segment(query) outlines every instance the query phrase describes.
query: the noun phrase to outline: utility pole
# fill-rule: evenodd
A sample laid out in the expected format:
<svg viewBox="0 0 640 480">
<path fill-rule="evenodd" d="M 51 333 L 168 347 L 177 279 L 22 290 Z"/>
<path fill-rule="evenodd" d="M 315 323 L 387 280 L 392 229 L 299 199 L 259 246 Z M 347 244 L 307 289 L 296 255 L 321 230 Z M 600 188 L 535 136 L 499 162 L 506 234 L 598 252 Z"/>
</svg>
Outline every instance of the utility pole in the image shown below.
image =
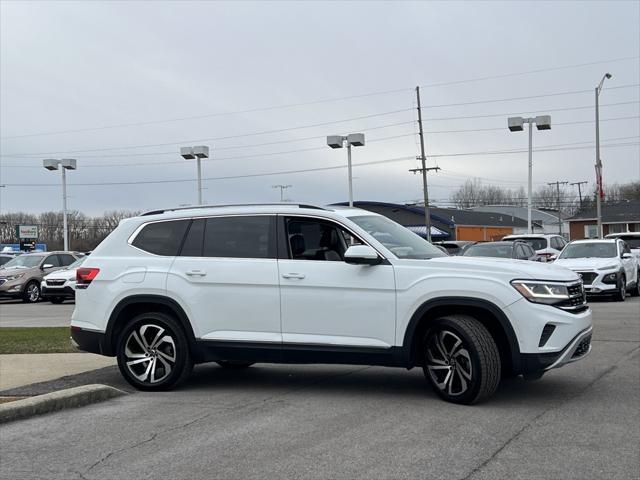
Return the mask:
<svg viewBox="0 0 640 480">
<path fill-rule="evenodd" d="M 557 190 L 557 207 L 558 215 L 559 235 L 562 235 L 562 223 L 560 205 L 560 185 L 565 185 L 569 183 L 570 182 L 564 181 L 557 181 L 555 182 L 547 183 L 547 185 L 551 186 L 555 185 Z"/>
<path fill-rule="evenodd" d="M 428 167 L 426 168 L 420 168 L 410 169 L 409 171 L 413 173 L 421 172 L 423 175 L 423 182 L 426 186 L 426 181 L 424 178 L 429 171 L 437 171 L 441 169 L 440 167 Z M 427 241 L 431 241 L 430 225 L 430 221 L 425 225 L 427 231 Z M 426 212 L 429 212 L 429 208 L 425 208 Z M 425 214 L 430 216 L 430 212 Z M 416 157 L 419 159 L 421 157 Z M 428 202 L 428 196 L 427 199 Z"/>
<path fill-rule="evenodd" d="M 421 168 L 414 171 L 421 171 L 422 175 L 423 187 L 424 210 L 426 233 L 427 241 L 431 242 L 431 230 L 429 199 L 428 195 L 427 172 L 424 139 L 424 134 L 423 130 L 421 106 L 419 86 L 416 86 L 417 106 L 421 152 L 419 159 L 421 160 Z M 439 169 L 436 167 L 431 169 Z"/>
<path fill-rule="evenodd" d="M 582 184 L 586 184 L 589 182 L 585 181 L 579 181 L 581 182 L 577 182 L 569 183 L 569 185 L 577 185 L 579 194 L 579 200 L 580 208 L 582 211 L 583 203 L 581 192 L 581 186 Z"/>
</svg>

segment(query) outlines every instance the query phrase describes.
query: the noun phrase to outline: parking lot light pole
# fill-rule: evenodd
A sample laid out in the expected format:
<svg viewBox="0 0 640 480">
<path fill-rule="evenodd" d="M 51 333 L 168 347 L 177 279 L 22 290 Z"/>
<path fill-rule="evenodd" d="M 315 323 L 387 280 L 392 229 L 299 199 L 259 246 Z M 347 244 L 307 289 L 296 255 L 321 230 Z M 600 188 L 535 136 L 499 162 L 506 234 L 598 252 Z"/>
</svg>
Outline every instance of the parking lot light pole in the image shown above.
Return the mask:
<svg viewBox="0 0 640 480">
<path fill-rule="evenodd" d="M 209 146 L 194 146 L 192 147 L 180 147 L 180 155 L 186 160 L 197 159 L 197 183 L 198 201 L 198 205 L 203 205 L 202 196 L 202 186 L 201 163 L 202 158 L 209 158 Z"/>
<path fill-rule="evenodd" d="M 280 190 L 280 202 L 284 202 L 284 190 L 292 187 L 293 186 L 289 184 L 287 185 L 277 184 L 279 185 L 273 185 L 272 188 L 274 189 L 279 188 Z"/>
<path fill-rule="evenodd" d="M 596 184 L 597 188 L 596 201 L 596 206 L 597 226 L 598 238 L 603 238 L 603 231 L 601 209 L 601 201 L 604 194 L 602 180 L 602 164 L 600 156 L 599 116 L 599 96 L 602 90 L 605 80 L 613 77 L 610 73 L 606 73 L 602 78 L 595 90 L 595 123 L 596 145 L 596 163 L 595 167 L 596 171 Z"/>
<path fill-rule="evenodd" d="M 353 207 L 353 180 L 352 169 L 351 150 L 351 146 L 365 146 L 365 137 L 363 133 L 356 133 L 343 136 L 337 135 L 327 136 L 327 145 L 332 148 L 343 148 L 345 142 L 347 147 L 348 167 L 348 177 L 349 199 L 349 206 Z"/>
<path fill-rule="evenodd" d="M 66 170 L 77 170 L 77 161 L 74 159 L 45 159 L 43 162 L 43 167 L 48 170 L 58 170 L 61 165 L 62 179 L 63 217 L 63 242 L 65 251 L 69 251 L 68 231 L 67 208 L 66 172 Z"/>
<path fill-rule="evenodd" d="M 532 224 L 532 130 L 534 122 L 538 130 L 547 130 L 551 129 L 551 117 L 548 115 L 544 115 L 529 118 L 517 117 L 508 117 L 508 129 L 513 132 L 524 130 L 523 126 L 526 122 L 528 125 L 529 140 L 528 149 L 528 194 L 527 217 L 527 228 L 529 233 L 533 233 Z"/>
</svg>

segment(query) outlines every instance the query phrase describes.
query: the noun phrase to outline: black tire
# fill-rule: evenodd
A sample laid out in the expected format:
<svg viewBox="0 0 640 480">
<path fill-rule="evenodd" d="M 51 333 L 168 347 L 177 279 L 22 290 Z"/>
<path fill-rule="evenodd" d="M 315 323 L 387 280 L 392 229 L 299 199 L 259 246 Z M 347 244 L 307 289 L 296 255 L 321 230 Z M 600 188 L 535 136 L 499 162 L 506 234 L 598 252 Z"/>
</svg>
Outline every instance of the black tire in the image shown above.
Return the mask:
<svg viewBox="0 0 640 480">
<path fill-rule="evenodd" d="M 240 370 L 248 368 L 256 363 L 254 362 L 236 361 L 223 360 L 216 362 L 220 367 L 227 369 L 236 370 Z"/>
<path fill-rule="evenodd" d="M 151 312 L 138 315 L 130 320 L 119 335 L 117 342 L 117 357 L 119 369 L 126 380 L 137 389 L 155 391 L 169 390 L 176 387 L 187 379 L 192 371 L 193 365 L 188 341 L 182 328 L 173 317 L 161 312 Z"/>
<path fill-rule="evenodd" d="M 51 303 L 56 304 L 61 304 L 64 302 L 65 298 L 63 297 L 52 297 L 49 299 Z"/>
<path fill-rule="evenodd" d="M 631 288 L 630 294 L 632 297 L 636 297 L 640 296 L 640 271 L 638 271 L 636 278 L 636 283 L 632 290 Z"/>
<path fill-rule="evenodd" d="M 624 301 L 626 296 L 626 279 L 624 275 L 622 275 L 617 286 L 617 291 L 612 298 L 616 301 Z"/>
<path fill-rule="evenodd" d="M 442 399 L 454 403 L 470 405 L 484 400 L 491 396 L 497 388 L 501 377 L 501 362 L 499 350 L 489 331 L 475 318 L 464 315 L 451 315 L 439 318 L 432 323 L 425 336 L 423 354 L 423 368 L 426 379 L 430 382 L 435 391 Z"/>
<path fill-rule="evenodd" d="M 37 281 L 30 281 L 25 287 L 22 297 L 23 302 L 28 303 L 36 303 L 40 300 L 41 296 L 40 287 Z"/>
</svg>

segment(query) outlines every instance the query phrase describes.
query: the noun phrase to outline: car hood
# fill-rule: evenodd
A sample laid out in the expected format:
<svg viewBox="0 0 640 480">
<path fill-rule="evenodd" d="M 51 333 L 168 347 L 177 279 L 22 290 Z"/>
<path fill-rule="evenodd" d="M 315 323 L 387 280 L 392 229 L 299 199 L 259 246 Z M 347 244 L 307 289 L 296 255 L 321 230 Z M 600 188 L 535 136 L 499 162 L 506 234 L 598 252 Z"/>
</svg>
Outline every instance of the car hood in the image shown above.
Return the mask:
<svg viewBox="0 0 640 480">
<path fill-rule="evenodd" d="M 466 271 L 470 273 L 480 271 L 484 274 L 506 275 L 516 279 L 530 279 L 560 281 L 576 281 L 580 279 L 574 271 L 549 263 L 544 263 L 531 261 L 495 258 L 460 256 L 450 256 L 448 257 L 438 257 L 427 260 L 399 260 L 400 264 L 425 265 L 425 261 L 431 266 L 440 266 L 444 269 L 454 270 L 458 273 Z"/>
<path fill-rule="evenodd" d="M 54 279 L 63 280 L 61 279 L 67 280 L 71 280 L 76 278 L 76 268 L 72 269 L 64 269 L 53 272 L 45 276 L 43 280 L 50 280 Z"/>
<path fill-rule="evenodd" d="M 0 270 L 0 278 L 4 278 L 15 275 L 20 274 L 25 274 L 32 275 L 41 272 L 40 267 L 21 268 L 23 267 L 10 267 L 8 268 L 4 268 Z"/>
<path fill-rule="evenodd" d="M 552 264 L 575 270 L 585 270 L 598 269 L 613 265 L 619 266 L 619 262 L 617 258 L 572 258 L 570 259 L 556 259 Z"/>
</svg>

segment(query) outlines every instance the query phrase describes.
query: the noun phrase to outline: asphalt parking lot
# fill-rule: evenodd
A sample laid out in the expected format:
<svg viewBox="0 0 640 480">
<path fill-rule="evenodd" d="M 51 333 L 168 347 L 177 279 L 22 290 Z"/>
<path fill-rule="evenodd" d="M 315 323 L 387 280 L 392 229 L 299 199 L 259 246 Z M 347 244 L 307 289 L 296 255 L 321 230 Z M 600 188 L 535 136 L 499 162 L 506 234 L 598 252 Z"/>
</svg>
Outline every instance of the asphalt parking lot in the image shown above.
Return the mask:
<svg viewBox="0 0 640 480">
<path fill-rule="evenodd" d="M 40 302 L 33 304 L 29 304 L 25 303 L 20 300 L 4 299 L 0 301 L 0 327 L 55 327 L 68 326 L 70 322 L 70 318 L 74 308 L 74 301 L 66 301 L 62 304 L 55 305 L 49 302 Z"/>
<path fill-rule="evenodd" d="M 197 367 L 191 380 L 180 390 L 164 393 L 134 393 L 108 402 L 7 424 L 2 427 L 0 473 L 2 479 L 233 478 L 414 478 L 469 479 L 519 478 L 526 479 L 638 479 L 640 462 L 640 298 L 628 299 L 623 303 L 600 301 L 592 303 L 595 319 L 592 354 L 584 360 L 551 372 L 535 383 L 517 379 L 504 381 L 495 396 L 487 402 L 470 408 L 441 402 L 429 389 L 420 370 L 351 366 L 257 365 L 245 371 L 226 371 L 212 364 Z M 61 382 L 82 383 L 98 382 L 124 386 L 115 367 L 110 367 Z"/>
</svg>

